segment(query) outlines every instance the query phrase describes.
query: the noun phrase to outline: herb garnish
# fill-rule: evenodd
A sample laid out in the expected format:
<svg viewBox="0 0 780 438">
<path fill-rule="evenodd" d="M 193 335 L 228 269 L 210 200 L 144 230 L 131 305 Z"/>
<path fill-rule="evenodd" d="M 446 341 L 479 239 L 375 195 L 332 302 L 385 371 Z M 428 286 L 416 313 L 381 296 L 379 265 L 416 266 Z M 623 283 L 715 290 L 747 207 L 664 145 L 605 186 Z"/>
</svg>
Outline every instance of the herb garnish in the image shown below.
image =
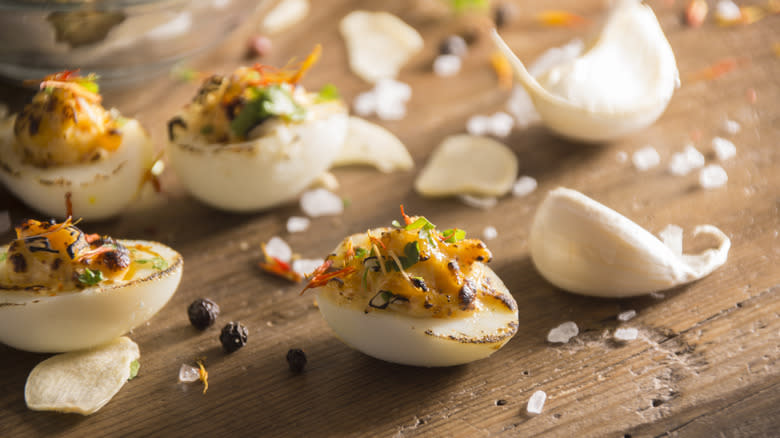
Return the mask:
<svg viewBox="0 0 780 438">
<path fill-rule="evenodd" d="M 151 259 L 138 259 L 134 261 L 139 264 L 144 264 L 151 263 L 153 269 L 160 270 L 164 270 L 168 268 L 168 262 L 163 258 L 158 256 Z"/>
<path fill-rule="evenodd" d="M 128 378 L 128 382 L 129 381 L 133 379 L 137 376 L 140 366 L 140 362 L 136 359 L 137 360 L 133 360 L 130 364 L 130 374 Z"/>
<path fill-rule="evenodd" d="M 389 304 L 399 302 L 407 302 L 410 300 L 403 296 L 394 294 L 390 291 L 386 290 L 381 290 L 373 297 L 372 297 L 368 304 L 371 307 L 379 309 L 383 309 L 387 308 Z"/>
<path fill-rule="evenodd" d="M 321 102 L 325 102 L 340 99 L 340 94 L 336 86 L 332 84 L 325 84 L 319 91 L 317 97 L 317 101 Z"/>
<path fill-rule="evenodd" d="M 355 257 L 357 258 L 361 258 L 365 257 L 368 253 L 368 252 L 365 248 L 359 247 L 358 247 L 354 249 Z"/>
<path fill-rule="evenodd" d="M 290 92 L 278 85 L 273 85 L 262 88 L 254 87 L 249 89 L 253 95 L 250 100 L 240 111 L 236 117 L 229 125 L 234 134 L 240 137 L 246 137 L 250 130 L 259 124 L 268 119 L 275 116 L 281 117 L 288 121 L 301 121 L 305 118 L 306 112 L 304 108 L 295 102 Z"/>
<path fill-rule="evenodd" d="M 447 229 L 442 232 L 442 236 L 446 243 L 453 243 L 461 241 L 465 239 L 466 234 L 465 230 L 455 228 L 451 229 Z"/>
<path fill-rule="evenodd" d="M 408 269 L 420 260 L 419 244 L 417 240 L 407 243 L 404 249 L 404 256 L 398 256 L 402 269 Z M 399 271 L 399 268 L 395 260 L 391 259 L 385 261 L 386 270 L 390 271 L 392 270 Z"/>
<path fill-rule="evenodd" d="M 98 269 L 94 271 L 86 267 L 84 272 L 78 275 L 78 281 L 85 285 L 94 285 L 104 280 L 103 272 Z"/>
</svg>

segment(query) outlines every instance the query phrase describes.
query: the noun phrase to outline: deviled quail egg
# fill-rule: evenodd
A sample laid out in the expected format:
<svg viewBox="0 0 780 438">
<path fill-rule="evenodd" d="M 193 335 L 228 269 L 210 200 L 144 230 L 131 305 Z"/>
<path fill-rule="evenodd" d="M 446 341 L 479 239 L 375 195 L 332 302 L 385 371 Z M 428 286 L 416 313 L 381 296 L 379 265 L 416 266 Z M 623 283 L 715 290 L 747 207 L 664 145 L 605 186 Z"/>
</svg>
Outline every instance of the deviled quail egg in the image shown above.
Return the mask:
<svg viewBox="0 0 780 438">
<path fill-rule="evenodd" d="M 0 122 L 0 179 L 10 191 L 31 207 L 49 216 L 63 218 L 69 215 L 66 205 L 70 201 L 74 214 L 89 220 L 106 218 L 117 214 L 134 199 L 147 179 L 154 160 L 154 151 L 148 135 L 136 120 L 121 117 L 116 110 L 106 110 L 102 105 L 95 76 L 80 77 L 75 71 L 66 71 L 46 77 L 40 84 L 41 89 L 21 112 Z"/>
<path fill-rule="evenodd" d="M 230 211 L 251 211 L 267 208 L 293 199 L 331 166 L 340 153 L 347 131 L 347 109 L 339 99 L 326 93 L 308 93 L 298 83 L 305 72 L 319 57 L 320 49 L 318 45 L 295 71 L 260 65 L 239 68 L 228 76 L 212 76 L 205 81 L 193 101 L 168 123 L 169 141 L 167 151 L 171 165 L 183 185 L 194 197 L 211 206 Z"/>
<path fill-rule="evenodd" d="M 174 250 L 160 243 L 147 241 L 117 240 L 110 237 L 84 233 L 69 219 L 62 223 L 28 220 L 16 229 L 17 239 L 0 248 L 0 342 L 18 349 L 36 352 L 59 352 L 91 348 L 112 340 L 145 322 L 160 310 L 176 290 L 182 275 L 183 258 Z"/>
<path fill-rule="evenodd" d="M 485 264 L 491 260 L 491 253 L 480 239 L 466 239 L 464 230 L 454 229 L 440 231 L 424 217 L 409 217 L 404 214 L 405 225 L 395 223 L 393 228 L 379 228 L 347 237 L 315 272 L 306 288 L 316 290 L 318 306 L 327 323 L 344 343 L 370 356 L 395 363 L 429 367 L 458 365 L 487 357 L 502 347 L 517 332 L 518 322 L 517 304 L 499 277 Z"/>
</svg>

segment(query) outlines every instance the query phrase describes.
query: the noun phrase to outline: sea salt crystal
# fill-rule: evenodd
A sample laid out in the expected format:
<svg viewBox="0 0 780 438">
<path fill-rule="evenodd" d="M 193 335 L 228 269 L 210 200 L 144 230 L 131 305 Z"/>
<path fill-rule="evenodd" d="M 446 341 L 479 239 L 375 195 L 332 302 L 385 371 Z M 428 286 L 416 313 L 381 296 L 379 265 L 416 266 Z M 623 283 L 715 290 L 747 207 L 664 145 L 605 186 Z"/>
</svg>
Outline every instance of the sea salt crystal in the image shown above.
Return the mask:
<svg viewBox="0 0 780 438">
<path fill-rule="evenodd" d="M 537 181 L 532 177 L 525 175 L 519 178 L 512 186 L 512 192 L 513 196 L 517 197 L 521 197 L 526 196 L 535 191 L 538 185 Z"/>
<path fill-rule="evenodd" d="M 333 193 L 325 189 L 320 188 L 304 192 L 300 200 L 300 206 L 304 213 L 311 217 L 316 217 L 330 215 L 337 215 L 342 213 L 344 209 L 344 205 L 342 199 Z"/>
<path fill-rule="evenodd" d="M 433 64 L 433 70 L 436 75 L 442 77 L 448 77 L 456 75 L 460 71 L 462 63 L 461 59 L 459 56 L 452 54 L 444 54 L 436 57 Z"/>
<path fill-rule="evenodd" d="M 678 256 L 682 254 L 683 244 L 683 229 L 677 225 L 669 224 L 664 229 L 659 232 L 659 238 L 670 250 Z"/>
<path fill-rule="evenodd" d="M 719 137 L 715 137 L 712 141 L 712 146 L 719 161 L 724 161 L 733 158 L 736 154 L 736 148 L 734 144 L 729 140 Z"/>
<path fill-rule="evenodd" d="M 521 128 L 524 128 L 540 120 L 540 116 L 536 110 L 529 94 L 522 86 L 515 86 L 512 92 L 506 106 L 508 112 L 515 117 L 516 124 Z"/>
<path fill-rule="evenodd" d="M 179 382 L 184 382 L 188 383 L 198 381 L 200 376 L 199 368 L 186 364 L 182 364 L 179 370 L 179 374 L 178 376 Z"/>
<path fill-rule="evenodd" d="M 356 114 L 362 117 L 367 117 L 375 113 L 376 107 L 376 94 L 372 91 L 369 91 L 358 94 L 353 101 L 353 109 Z"/>
<path fill-rule="evenodd" d="M 727 133 L 733 135 L 739 133 L 741 129 L 741 125 L 737 122 L 733 120 L 727 119 L 724 122 L 723 126 L 723 130 Z"/>
<path fill-rule="evenodd" d="M 628 154 L 624 151 L 618 151 L 616 154 L 616 159 L 619 163 L 623 163 L 627 162 L 628 158 Z"/>
<path fill-rule="evenodd" d="M 701 187 L 707 189 L 718 188 L 724 186 L 728 180 L 728 176 L 724 169 L 719 165 L 715 164 L 711 164 L 701 169 L 699 176 L 699 182 Z"/>
<path fill-rule="evenodd" d="M 540 414 L 542 411 L 548 395 L 542 390 L 538 390 L 533 393 L 528 402 L 527 407 L 527 412 L 530 414 Z"/>
<path fill-rule="evenodd" d="M 291 233 L 303 232 L 309 228 L 311 222 L 309 218 L 305 217 L 296 216 L 292 216 L 287 219 L 286 227 L 288 232 Z"/>
<path fill-rule="evenodd" d="M 324 263 L 324 259 L 297 259 L 292 262 L 292 269 L 296 272 L 302 276 L 306 276 L 311 273 Z"/>
<path fill-rule="evenodd" d="M 624 322 L 628 321 L 632 319 L 636 316 L 637 312 L 635 310 L 631 309 L 631 310 L 624 311 L 617 315 L 617 320 Z"/>
<path fill-rule="evenodd" d="M 514 119 L 508 114 L 504 112 L 497 112 L 490 117 L 489 122 L 489 129 L 492 134 L 498 137 L 505 137 L 510 134 L 512 129 L 514 125 Z"/>
<path fill-rule="evenodd" d="M 692 144 L 687 144 L 683 152 L 677 153 L 672 156 L 668 170 L 671 173 L 675 175 L 682 176 L 687 174 L 691 171 L 702 167 L 705 162 L 705 158 Z"/>
<path fill-rule="evenodd" d="M 613 337 L 617 340 L 622 341 L 628 341 L 635 340 L 638 335 L 638 329 L 634 328 L 619 328 L 615 330 Z"/>
<path fill-rule="evenodd" d="M 528 71 L 532 76 L 537 77 L 558 65 L 578 57 L 582 52 L 584 48 L 584 43 L 582 39 L 577 38 L 560 47 L 556 47 L 549 49 L 543 53 L 529 66 Z"/>
<path fill-rule="evenodd" d="M 379 101 L 377 101 L 376 114 L 379 119 L 391 121 L 401 120 L 406 116 L 406 107 L 402 102 L 389 100 Z"/>
<path fill-rule="evenodd" d="M 284 240 L 277 236 L 273 236 L 265 245 L 265 253 L 270 256 L 284 262 L 288 262 L 292 257 L 292 251 L 289 245 Z"/>
<path fill-rule="evenodd" d="M 458 196 L 458 199 L 466 205 L 470 207 L 482 209 L 488 209 L 493 207 L 498 204 L 498 200 L 496 197 L 486 196 L 479 196 L 464 194 Z"/>
<path fill-rule="evenodd" d="M 494 239 L 498 237 L 498 233 L 495 227 L 491 226 L 488 226 L 483 229 L 482 235 L 485 240 L 490 240 Z"/>
<path fill-rule="evenodd" d="M 569 321 L 561 324 L 550 331 L 547 336 L 547 341 L 553 343 L 567 343 L 572 337 L 577 336 L 579 332 L 578 327 L 575 322 Z"/>
<path fill-rule="evenodd" d="M 411 98 L 412 92 L 411 86 L 403 82 L 390 78 L 385 78 L 379 80 L 376 84 L 374 90 L 379 101 L 386 100 L 391 100 L 403 102 L 407 102 Z"/>
<path fill-rule="evenodd" d="M 647 146 L 635 151 L 632 157 L 632 161 L 636 169 L 640 171 L 645 171 L 655 167 L 660 163 L 660 157 L 656 149 L 651 146 Z"/>
<path fill-rule="evenodd" d="M 472 135 L 479 136 L 485 135 L 489 132 L 490 126 L 490 121 L 489 117 L 482 115 L 476 115 L 469 118 L 466 125 L 466 129 L 468 133 Z"/>
<path fill-rule="evenodd" d="M 10 229 L 12 224 L 12 223 L 9 211 L 5 210 L 4 211 L 0 211 L 0 233 L 4 233 Z"/>
<path fill-rule="evenodd" d="M 729 22 L 739 20 L 741 17 L 741 11 L 739 7 L 732 1 L 728 0 L 722 0 L 717 3 L 716 8 L 716 17 L 721 20 Z"/>
</svg>

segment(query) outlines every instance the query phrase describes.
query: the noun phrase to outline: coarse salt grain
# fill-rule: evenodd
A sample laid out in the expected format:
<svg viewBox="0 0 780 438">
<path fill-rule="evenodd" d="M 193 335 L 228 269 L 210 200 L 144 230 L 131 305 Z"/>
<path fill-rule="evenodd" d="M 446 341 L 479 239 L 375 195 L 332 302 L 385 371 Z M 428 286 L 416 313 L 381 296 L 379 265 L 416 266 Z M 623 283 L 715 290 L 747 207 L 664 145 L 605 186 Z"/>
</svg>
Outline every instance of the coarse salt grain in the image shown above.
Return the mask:
<svg viewBox="0 0 780 438">
<path fill-rule="evenodd" d="M 556 47 L 549 49 L 543 53 L 529 66 L 528 71 L 532 76 L 537 77 L 558 65 L 576 58 L 581 54 L 584 48 L 584 43 L 582 39 L 577 38 L 560 47 Z"/>
<path fill-rule="evenodd" d="M 530 414 L 541 414 L 543 408 L 546 401 L 547 395 L 544 391 L 540 390 L 536 390 L 529 399 L 527 406 L 527 412 Z"/>
<path fill-rule="evenodd" d="M 309 227 L 311 222 L 309 218 L 305 217 L 297 216 L 292 216 L 287 219 L 286 228 L 289 233 L 294 233 L 306 231 Z"/>
<path fill-rule="evenodd" d="M 199 368 L 197 368 L 187 364 L 182 364 L 179 370 L 178 378 L 179 382 L 191 383 L 199 380 L 200 374 Z"/>
<path fill-rule="evenodd" d="M 452 54 L 444 54 L 436 57 L 433 63 L 433 70 L 436 75 L 442 77 L 448 77 L 456 75 L 460 71 L 462 62 L 459 56 Z"/>
<path fill-rule="evenodd" d="M 624 151 L 618 151 L 616 154 L 616 159 L 619 163 L 623 163 L 627 162 L 628 158 L 628 154 Z"/>
<path fill-rule="evenodd" d="M 719 188 L 725 185 L 728 179 L 728 176 L 726 172 L 720 165 L 715 164 L 711 164 L 701 169 L 699 176 L 699 182 L 701 187 L 707 189 Z"/>
<path fill-rule="evenodd" d="M 664 229 L 659 232 L 659 238 L 670 250 L 678 256 L 682 254 L 683 244 L 683 229 L 677 225 L 669 224 Z"/>
<path fill-rule="evenodd" d="M 486 196 L 479 196 L 464 194 L 460 194 L 462 195 L 458 195 L 458 199 L 466 205 L 470 207 L 482 209 L 488 209 L 493 207 L 498 204 L 498 199 L 496 197 Z"/>
<path fill-rule="evenodd" d="M 529 94 L 522 86 L 515 86 L 512 92 L 506 106 L 508 112 L 513 115 L 517 124 L 520 128 L 524 128 L 542 119 L 536 110 Z"/>
<path fill-rule="evenodd" d="M 724 122 L 723 126 L 723 130 L 727 133 L 733 135 L 739 133 L 741 129 L 741 125 L 737 122 L 733 120 L 727 119 Z"/>
<path fill-rule="evenodd" d="M 344 209 L 344 205 L 342 199 L 326 189 L 319 188 L 304 192 L 300 200 L 300 206 L 306 215 L 312 217 L 316 217 L 330 215 L 337 215 L 342 213 Z"/>
<path fill-rule="evenodd" d="M 490 132 L 494 135 L 498 137 L 505 137 L 510 134 L 512 129 L 514 125 L 514 119 L 508 114 L 504 112 L 497 112 L 490 117 L 489 122 L 489 126 Z"/>
<path fill-rule="evenodd" d="M 712 141 L 712 146 L 719 161 L 724 161 L 733 158 L 736 154 L 736 146 L 729 140 L 719 137 L 715 137 Z"/>
<path fill-rule="evenodd" d="M 483 229 L 482 235 L 485 240 L 490 240 L 494 239 L 498 237 L 498 233 L 496 228 L 492 226 L 488 226 Z"/>
<path fill-rule="evenodd" d="M 535 191 L 538 185 L 537 181 L 532 177 L 525 175 L 517 179 L 517 181 L 513 184 L 512 188 L 512 192 L 513 196 L 517 197 L 521 197 L 526 196 Z"/>
<path fill-rule="evenodd" d="M 655 167 L 660 163 L 660 157 L 656 149 L 651 146 L 647 146 L 635 151 L 632 157 L 632 161 L 636 169 L 640 171 L 645 171 Z"/>
<path fill-rule="evenodd" d="M 553 343 L 567 343 L 573 337 L 577 336 L 579 332 L 578 327 L 575 322 L 569 321 L 561 324 L 550 331 L 547 336 L 547 341 Z"/>
<path fill-rule="evenodd" d="M 368 91 L 358 94 L 353 101 L 353 109 L 356 114 L 362 117 L 367 117 L 375 113 L 376 107 L 376 97 L 375 93 L 371 91 Z"/>
<path fill-rule="evenodd" d="M 270 256 L 275 258 L 283 262 L 289 262 L 292 257 L 292 251 L 289 245 L 284 240 L 277 236 L 273 236 L 265 245 L 265 253 Z"/>
<path fill-rule="evenodd" d="M 704 157 L 693 145 L 688 144 L 682 152 L 673 154 L 668 169 L 671 174 L 680 176 L 687 175 L 691 171 L 702 167 L 706 161 Z"/>
<path fill-rule="evenodd" d="M 324 263 L 324 259 L 297 259 L 292 262 L 292 267 L 293 271 L 294 271 L 302 276 L 306 276 L 311 273 Z"/>
<path fill-rule="evenodd" d="M 619 328 L 615 330 L 613 337 L 617 340 L 622 341 L 628 341 L 635 340 L 638 335 L 638 329 L 634 328 Z"/>
<path fill-rule="evenodd" d="M 466 125 L 466 129 L 468 133 L 472 135 L 479 136 L 485 135 L 489 132 L 490 126 L 490 121 L 489 117 L 482 115 L 476 115 L 469 118 Z"/>
<path fill-rule="evenodd" d="M 741 11 L 739 7 L 732 1 L 728 0 L 722 0 L 717 3 L 716 8 L 716 17 L 723 21 L 729 22 L 739 20 L 741 17 Z"/>
<path fill-rule="evenodd" d="M 12 223 L 9 211 L 5 210 L 4 211 L 0 211 L 0 233 L 4 233 L 10 229 L 12 224 Z"/>
<path fill-rule="evenodd" d="M 636 316 L 637 312 L 635 310 L 631 309 L 626 311 L 622 312 L 617 315 L 617 320 L 624 322 L 628 321 L 632 319 Z"/>
</svg>

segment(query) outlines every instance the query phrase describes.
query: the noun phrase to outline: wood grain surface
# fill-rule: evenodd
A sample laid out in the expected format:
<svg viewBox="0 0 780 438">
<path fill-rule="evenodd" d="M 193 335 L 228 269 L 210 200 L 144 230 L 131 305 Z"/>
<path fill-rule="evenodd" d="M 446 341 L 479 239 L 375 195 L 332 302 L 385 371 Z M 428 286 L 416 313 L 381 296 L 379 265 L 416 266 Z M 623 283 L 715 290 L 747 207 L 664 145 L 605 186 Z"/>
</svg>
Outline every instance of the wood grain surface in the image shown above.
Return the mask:
<svg viewBox="0 0 780 438">
<path fill-rule="evenodd" d="M 206 207 L 184 194 L 171 174 L 164 175 L 165 201 L 104 222 L 83 224 L 83 229 L 119 237 L 160 240 L 183 253 L 185 264 L 183 281 L 171 301 L 150 322 L 130 333 L 141 349 L 141 371 L 97 414 L 85 416 L 28 411 L 23 398 L 26 375 L 44 356 L 0 346 L 0 436 L 188 436 L 589 436 L 642 437 L 646 436 L 743 437 L 777 436 L 780 425 L 780 160 L 780 59 L 773 48 L 780 40 L 780 14 L 746 26 L 720 27 L 710 18 L 697 30 L 682 24 L 683 1 L 650 1 L 675 52 L 683 83 L 660 120 L 642 132 L 606 145 L 589 146 L 561 140 L 539 125 L 514 130 L 504 141 L 518 156 L 521 175 L 532 175 L 540 185 L 529 197 L 506 197 L 490 210 L 473 209 L 454 199 L 424 199 L 413 191 L 413 180 L 435 147 L 447 135 L 464 132 L 467 117 L 503 110 L 510 92 L 500 89 L 488 61 L 493 49 L 485 37 L 472 47 L 458 76 L 441 79 L 430 72 L 440 39 L 462 28 L 467 20 L 431 14 L 427 2 L 316 1 L 304 22 L 273 40 L 273 51 L 261 61 L 280 66 L 292 56 L 304 57 L 317 42 L 323 44 L 324 56 L 303 82 L 311 89 L 334 82 L 347 101 L 371 87 L 351 73 L 337 23 L 351 9 L 388 10 L 421 31 L 426 48 L 403 69 L 399 78 L 415 90 L 404 120 L 379 123 L 395 133 L 408 147 L 416 163 L 414 171 L 384 174 L 362 167 L 338 168 L 339 195 L 350 201 L 344 215 L 314 219 L 306 233 L 287 234 L 285 220 L 302 212 L 295 203 L 255 214 L 229 214 Z M 475 237 L 492 224 L 500 236 L 488 242 L 495 258 L 491 264 L 518 301 L 520 324 L 517 336 L 490 358 L 463 366 L 435 369 L 400 366 L 372 359 L 343 345 L 324 323 L 310 295 L 298 296 L 301 288 L 257 270 L 261 243 L 278 234 L 305 258 L 323 257 L 346 235 L 390 223 L 402 202 L 411 213 L 424 215 L 441 227 L 461 227 Z M 728 262 L 705 279 L 655 297 L 615 300 L 583 297 L 555 289 L 536 272 L 528 255 L 527 238 L 534 211 L 548 191 L 560 185 L 576 189 L 623 213 L 655 234 L 670 222 L 686 230 L 686 250 L 702 249 L 709 242 L 687 239 L 696 224 L 713 224 L 733 240 Z M 548 48 L 594 32 L 608 5 L 601 1 L 550 0 L 546 2 L 516 1 L 517 14 L 501 32 L 523 60 L 531 60 Z M 167 119 L 191 97 L 197 85 L 162 77 L 133 89 L 106 92 L 105 102 L 140 120 L 162 147 Z M 732 139 L 738 155 L 722 164 L 730 178 L 724 188 L 699 189 L 697 172 L 679 178 L 665 171 L 671 156 L 691 140 L 710 162 L 717 162 L 710 142 L 715 135 Z M 257 30 L 258 15 L 214 51 L 190 62 L 190 66 L 205 72 L 225 73 L 245 62 L 245 38 Z M 199 297 L 213 298 L 223 310 L 215 326 L 202 333 L 191 328 L 185 311 L 190 302 Z M 532 17 L 545 8 L 572 11 L 590 19 L 587 25 L 571 28 L 543 28 Z M 223 354 L 218 339 L 220 327 L 238 319 L 250 329 L 248 345 L 232 355 Z M 177 383 L 179 365 L 205 356 L 210 385 L 205 396 L 199 384 Z M 618 156 L 652 144 L 661 156 L 661 166 L 642 173 Z M 692 74 L 730 56 L 743 59 L 737 68 L 712 81 L 689 81 Z M 548 330 L 569 319 L 579 324 L 580 334 L 563 346 L 545 341 Z M 37 215 L 1 188 L 0 203 L 16 223 Z M 292 375 L 284 358 L 289 348 L 304 348 L 310 360 L 303 375 Z M 17 111 L 30 93 L 4 84 L 0 96 Z M 538 389 L 549 394 L 542 415 L 527 415 L 526 400 Z M 616 327 L 638 328 L 638 340 L 616 343 L 610 336 Z M 730 136 L 722 129 L 726 118 L 740 122 L 741 132 Z M 620 324 L 615 315 L 631 308 L 638 312 L 636 319 Z"/>
</svg>

